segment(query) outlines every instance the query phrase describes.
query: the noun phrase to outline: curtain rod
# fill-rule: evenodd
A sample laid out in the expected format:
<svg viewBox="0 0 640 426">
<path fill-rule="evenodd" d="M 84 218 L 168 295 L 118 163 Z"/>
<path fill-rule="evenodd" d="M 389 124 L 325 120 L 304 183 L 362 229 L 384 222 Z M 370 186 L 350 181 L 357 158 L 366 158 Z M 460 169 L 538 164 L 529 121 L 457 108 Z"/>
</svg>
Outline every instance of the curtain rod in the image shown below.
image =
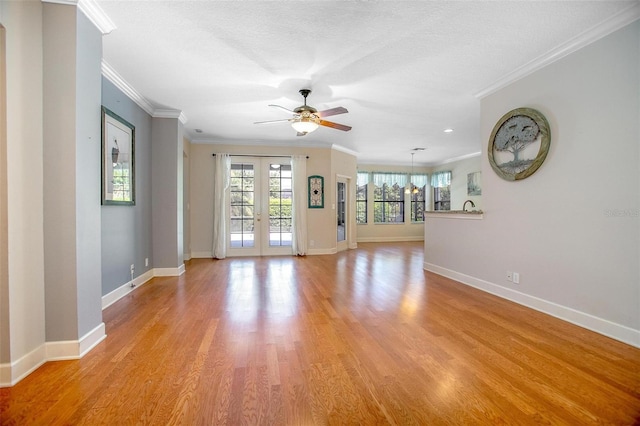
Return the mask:
<svg viewBox="0 0 640 426">
<path fill-rule="evenodd" d="M 260 155 L 240 154 L 228 154 L 231 156 L 248 157 L 269 158 L 288 158 L 292 156 L 288 155 Z M 212 156 L 216 156 L 216 153 L 213 153 Z M 309 159 L 309 156 L 306 156 L 307 159 Z"/>
</svg>

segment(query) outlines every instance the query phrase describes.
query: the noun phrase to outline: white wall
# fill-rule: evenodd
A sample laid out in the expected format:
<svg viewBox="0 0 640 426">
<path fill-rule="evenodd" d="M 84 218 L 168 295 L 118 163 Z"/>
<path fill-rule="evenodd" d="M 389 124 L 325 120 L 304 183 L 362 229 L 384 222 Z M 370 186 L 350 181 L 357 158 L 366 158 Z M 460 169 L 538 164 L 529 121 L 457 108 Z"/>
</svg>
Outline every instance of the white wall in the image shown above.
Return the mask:
<svg viewBox="0 0 640 426">
<path fill-rule="evenodd" d="M 319 175 L 325 177 L 325 209 L 309 209 L 307 213 L 309 254 L 335 253 L 337 244 L 335 210 L 331 209 L 332 199 L 335 204 L 335 174 L 355 175 L 355 157 L 329 148 L 267 146 L 207 144 L 191 143 L 190 148 L 190 201 L 191 257 L 211 257 L 212 248 L 213 194 L 213 153 L 223 153 L 253 155 L 307 155 L 307 175 Z M 336 169 L 333 169 L 332 162 L 334 160 Z"/>
<path fill-rule="evenodd" d="M 10 319 L 9 315 L 8 264 L 8 233 L 7 210 L 8 199 L 7 196 L 7 134 L 6 129 L 7 125 L 6 114 L 6 45 L 5 28 L 0 23 L 0 364 L 4 362 L 10 361 L 10 349 L 9 330 Z M 0 6 L 0 22 L 2 22 L 2 9 Z"/>
<path fill-rule="evenodd" d="M 6 345 L 0 353 L 0 385 L 12 385 L 47 360 L 81 356 L 104 337 L 100 295 L 100 220 L 99 197 L 91 189 L 99 185 L 100 171 L 90 164 L 100 164 L 100 132 L 99 125 L 101 34 L 75 6 L 26 1 L 22 2 L 0 2 L 2 24 L 7 29 L 7 196 L 7 283 L 2 284 L 2 297 L 8 297 L 8 315 L 2 314 L 3 321 L 8 320 L 0 329 L 0 345 Z"/>
<path fill-rule="evenodd" d="M 17 380 L 9 363 L 16 367 L 30 364 L 28 357 L 42 347 L 45 340 L 44 293 L 43 214 L 43 123 L 42 78 L 43 74 L 42 45 L 42 6 L 40 2 L 3 2 L 0 6 L 3 25 L 6 29 L 7 81 L 7 198 L 8 246 L 8 290 L 10 323 L 0 327 L 0 345 L 8 345 L 9 349 L 0 351 L 0 384 Z M 38 359 L 42 355 L 35 353 L 34 358 Z M 5 358 L 9 351 L 10 359 Z"/>
<path fill-rule="evenodd" d="M 640 22 L 636 22 L 562 59 L 483 99 L 481 103 L 481 123 L 484 221 L 428 219 L 425 228 L 425 268 L 509 298 L 640 347 L 640 273 L 639 269 L 640 155 L 639 151 L 640 81 Z M 512 109 L 525 106 L 537 109 L 545 115 L 551 127 L 551 148 L 544 164 L 529 179 L 513 182 L 502 180 L 492 171 L 486 156 L 486 143 L 494 125 L 502 115 Z M 507 270 L 520 272 L 520 285 L 512 284 L 505 279 Z"/>
</svg>

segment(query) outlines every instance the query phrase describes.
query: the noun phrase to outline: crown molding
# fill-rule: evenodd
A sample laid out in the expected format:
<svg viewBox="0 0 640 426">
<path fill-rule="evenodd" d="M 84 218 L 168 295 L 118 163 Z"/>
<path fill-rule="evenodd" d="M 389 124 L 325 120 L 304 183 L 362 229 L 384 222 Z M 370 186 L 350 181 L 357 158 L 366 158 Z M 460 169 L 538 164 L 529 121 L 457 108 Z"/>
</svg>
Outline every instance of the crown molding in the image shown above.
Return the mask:
<svg viewBox="0 0 640 426">
<path fill-rule="evenodd" d="M 347 154 L 352 155 L 356 157 L 358 156 L 358 152 L 352 150 L 337 144 L 332 144 L 331 147 L 332 150 L 334 150 L 342 152 Z"/>
<path fill-rule="evenodd" d="M 640 2 L 635 2 L 624 9 L 613 15 L 606 20 L 592 27 L 575 37 L 507 74 L 486 88 L 474 94 L 475 97 L 481 99 L 550 64 L 630 24 L 640 18 Z"/>
<path fill-rule="evenodd" d="M 151 103 L 123 78 L 103 59 L 101 66 L 103 76 L 113 84 L 128 97 L 152 117 L 157 118 L 178 118 L 183 125 L 187 123 L 187 118 L 182 111 L 170 109 L 156 109 Z"/>
<path fill-rule="evenodd" d="M 112 83 L 128 97 L 150 115 L 154 116 L 155 109 L 151 103 L 138 92 L 127 82 L 103 59 L 101 65 L 102 75 Z"/>
<path fill-rule="evenodd" d="M 78 2 L 78 0 L 41 0 L 42 3 L 50 3 L 55 4 L 68 5 L 77 6 Z"/>
<path fill-rule="evenodd" d="M 110 33 L 117 28 L 113 22 L 97 3 L 93 0 L 78 0 L 78 7 L 99 30 L 105 35 Z"/>
<path fill-rule="evenodd" d="M 151 115 L 155 118 L 177 118 L 182 124 L 186 124 L 187 118 L 182 111 L 178 110 L 168 109 L 156 109 Z"/>
<path fill-rule="evenodd" d="M 104 35 L 108 34 L 117 28 L 108 16 L 94 0 L 40 0 L 44 3 L 49 3 L 76 6 L 101 32 Z"/>
<path fill-rule="evenodd" d="M 473 158 L 481 155 L 481 151 L 477 152 L 476 152 L 444 160 L 444 161 L 433 164 L 429 164 L 430 167 L 436 167 L 436 166 L 448 164 L 454 162 L 461 161 L 467 159 Z"/>
<path fill-rule="evenodd" d="M 201 137 L 199 138 L 194 138 L 189 141 L 193 144 L 224 145 L 232 145 L 235 147 L 252 147 L 257 146 L 262 148 L 275 147 L 300 148 L 310 148 L 331 149 L 327 144 L 310 142 L 300 143 L 291 143 L 291 141 L 259 140 L 245 140 L 227 139 L 223 140 L 215 137 Z"/>
</svg>

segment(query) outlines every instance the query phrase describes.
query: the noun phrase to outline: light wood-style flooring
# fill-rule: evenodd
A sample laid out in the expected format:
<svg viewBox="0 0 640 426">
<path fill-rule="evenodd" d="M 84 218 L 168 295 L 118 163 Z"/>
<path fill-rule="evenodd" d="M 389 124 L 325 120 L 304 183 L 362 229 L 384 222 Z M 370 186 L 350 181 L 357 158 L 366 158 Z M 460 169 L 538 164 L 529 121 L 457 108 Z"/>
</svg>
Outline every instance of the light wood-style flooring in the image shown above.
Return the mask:
<svg viewBox="0 0 640 426">
<path fill-rule="evenodd" d="M 155 278 L 103 311 L 108 337 L 81 360 L 49 362 L 15 386 L 0 390 L 1 425 L 134 425 L 343 425 L 535 424 L 570 425 L 608 424 L 629 425 L 640 422 L 640 350 L 423 270 L 423 243 L 360 244 L 360 248 L 330 256 L 239 258 L 220 260 L 196 259 L 188 262 L 184 276 Z"/>
</svg>

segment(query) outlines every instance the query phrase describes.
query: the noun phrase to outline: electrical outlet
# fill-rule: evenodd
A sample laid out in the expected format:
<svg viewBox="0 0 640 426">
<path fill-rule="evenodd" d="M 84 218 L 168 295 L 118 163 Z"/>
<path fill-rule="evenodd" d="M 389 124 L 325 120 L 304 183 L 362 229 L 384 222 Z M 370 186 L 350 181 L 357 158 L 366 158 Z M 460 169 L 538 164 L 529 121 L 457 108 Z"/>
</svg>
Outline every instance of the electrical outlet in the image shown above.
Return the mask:
<svg viewBox="0 0 640 426">
<path fill-rule="evenodd" d="M 130 270 L 133 272 L 135 268 L 133 263 L 132 265 L 131 263 Z"/>
<path fill-rule="evenodd" d="M 149 259 L 147 258 L 145 258 L 145 267 L 148 267 L 149 263 Z"/>
<path fill-rule="evenodd" d="M 513 274 L 513 283 L 518 284 L 519 284 L 520 280 L 519 273 L 515 272 Z"/>
<path fill-rule="evenodd" d="M 507 271 L 506 275 L 506 279 L 510 282 L 514 281 L 513 280 L 513 273 L 511 271 Z"/>
</svg>

